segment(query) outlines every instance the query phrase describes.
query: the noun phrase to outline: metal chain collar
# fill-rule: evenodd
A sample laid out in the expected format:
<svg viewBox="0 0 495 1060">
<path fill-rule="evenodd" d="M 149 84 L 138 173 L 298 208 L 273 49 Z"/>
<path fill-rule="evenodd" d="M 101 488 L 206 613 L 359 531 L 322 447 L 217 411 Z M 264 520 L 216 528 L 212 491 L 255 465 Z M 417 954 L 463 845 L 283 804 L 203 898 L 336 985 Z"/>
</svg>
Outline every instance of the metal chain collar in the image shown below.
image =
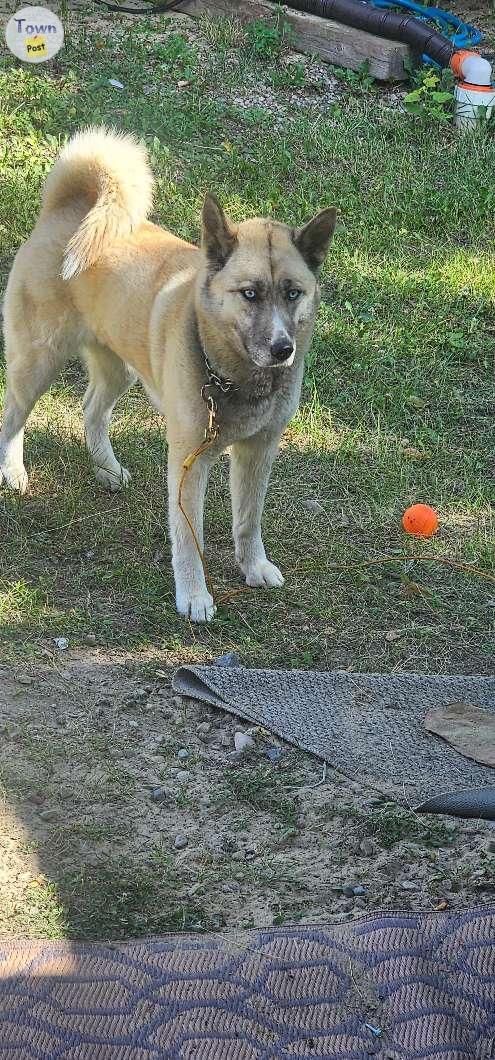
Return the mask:
<svg viewBox="0 0 495 1060">
<path fill-rule="evenodd" d="M 213 386 L 225 394 L 237 389 L 235 384 L 232 380 L 224 379 L 217 374 L 212 367 L 207 356 L 206 352 L 203 347 L 203 353 L 204 361 L 208 378 L 208 382 L 207 386 Z"/>
</svg>

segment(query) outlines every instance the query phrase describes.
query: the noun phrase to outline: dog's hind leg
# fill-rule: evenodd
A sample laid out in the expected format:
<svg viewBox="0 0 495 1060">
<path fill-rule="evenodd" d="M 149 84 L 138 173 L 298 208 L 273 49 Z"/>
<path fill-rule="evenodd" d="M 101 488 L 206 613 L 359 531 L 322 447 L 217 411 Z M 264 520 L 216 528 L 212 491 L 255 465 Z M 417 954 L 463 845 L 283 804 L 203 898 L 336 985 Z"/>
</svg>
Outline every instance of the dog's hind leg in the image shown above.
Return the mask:
<svg viewBox="0 0 495 1060">
<path fill-rule="evenodd" d="M 85 426 L 86 443 L 94 465 L 96 478 L 101 485 L 113 491 L 119 490 L 127 485 L 131 477 L 129 471 L 120 464 L 113 451 L 109 436 L 109 426 L 113 410 L 117 401 L 137 379 L 135 373 L 110 350 L 95 343 L 85 345 L 83 353 L 88 367 L 89 383 L 83 402 Z"/>
<path fill-rule="evenodd" d="M 65 351 L 52 349 L 49 356 L 40 356 L 39 349 L 33 350 L 29 343 L 21 341 L 16 342 L 16 353 L 11 353 L 8 347 L 6 352 L 7 376 L 2 428 L 0 435 L 0 481 L 21 493 L 25 492 L 28 482 L 28 477 L 24 466 L 23 455 L 24 432 L 26 421 L 37 400 L 48 389 L 67 359 Z"/>
</svg>

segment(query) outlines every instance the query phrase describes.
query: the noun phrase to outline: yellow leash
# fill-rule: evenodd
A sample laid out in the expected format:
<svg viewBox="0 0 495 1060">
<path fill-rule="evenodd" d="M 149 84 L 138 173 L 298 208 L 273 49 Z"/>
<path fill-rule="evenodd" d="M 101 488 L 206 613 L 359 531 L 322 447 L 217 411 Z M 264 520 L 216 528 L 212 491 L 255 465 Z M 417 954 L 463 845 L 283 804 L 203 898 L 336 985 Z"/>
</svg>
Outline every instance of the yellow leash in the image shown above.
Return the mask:
<svg viewBox="0 0 495 1060">
<path fill-rule="evenodd" d="M 217 605 L 226 603 L 235 596 L 248 591 L 250 587 L 246 586 L 236 589 L 217 597 L 207 566 L 204 553 L 199 543 L 196 532 L 189 516 L 183 505 L 183 489 L 188 474 L 198 458 L 212 446 L 220 434 L 220 428 L 218 422 L 218 407 L 212 396 L 207 394 L 207 386 L 203 386 L 201 394 L 208 408 L 208 424 L 205 430 L 203 443 L 187 456 L 182 465 L 182 472 L 178 492 L 178 507 L 185 519 L 191 533 L 194 544 L 201 562 L 208 591 Z"/>
<path fill-rule="evenodd" d="M 445 557 L 430 555 L 423 555 L 403 554 L 401 555 L 387 555 L 376 559 L 359 561 L 352 564 L 330 564 L 330 569 L 346 572 L 369 567 L 383 565 L 389 562 L 402 562 L 406 561 L 421 562 L 436 562 L 455 570 L 476 576 L 495 584 L 495 576 L 489 572 L 477 567 L 455 561 Z"/>
<path fill-rule="evenodd" d="M 196 532 L 182 502 L 184 485 L 188 474 L 198 458 L 211 447 L 218 437 L 220 431 L 217 419 L 218 406 L 211 395 L 207 395 L 204 386 L 201 393 L 207 405 L 208 413 L 208 424 L 205 430 L 203 443 L 187 456 L 182 465 L 182 472 L 178 492 L 178 507 L 185 519 L 190 531 L 201 562 L 207 587 L 213 599 L 215 599 L 213 584 L 208 571 L 203 551 L 199 543 Z"/>
</svg>

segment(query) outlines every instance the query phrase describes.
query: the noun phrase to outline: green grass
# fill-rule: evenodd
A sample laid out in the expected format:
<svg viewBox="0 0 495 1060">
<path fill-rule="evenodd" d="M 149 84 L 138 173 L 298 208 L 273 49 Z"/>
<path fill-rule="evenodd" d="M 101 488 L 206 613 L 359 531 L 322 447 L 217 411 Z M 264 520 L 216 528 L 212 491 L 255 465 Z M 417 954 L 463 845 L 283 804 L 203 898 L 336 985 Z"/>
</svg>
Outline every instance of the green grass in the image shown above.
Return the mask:
<svg viewBox="0 0 495 1060">
<path fill-rule="evenodd" d="M 133 483 L 126 495 L 109 497 L 95 488 L 83 446 L 80 404 L 83 372 L 74 365 L 40 403 L 29 424 L 25 455 L 32 482 L 26 498 L 0 494 L 0 631 L 4 656 L 39 652 L 61 633 L 75 646 L 91 631 L 100 645 L 145 651 L 157 649 L 172 662 L 237 649 L 248 663 L 330 668 L 490 671 L 495 608 L 494 584 L 414 559 L 420 553 L 444 555 L 494 570 L 493 529 L 495 438 L 493 430 L 495 335 L 494 185 L 495 143 L 492 129 L 461 140 L 450 125 L 402 114 L 365 76 L 339 81 L 335 103 L 322 102 L 315 78 L 286 63 L 284 47 L 274 49 L 259 29 L 260 49 L 248 49 L 240 26 L 205 22 L 194 35 L 164 19 L 123 21 L 115 17 L 98 21 L 70 16 L 65 50 L 47 68 L 23 68 L 4 56 L 0 73 L 0 267 L 5 278 L 14 253 L 35 222 L 43 177 L 67 135 L 93 121 L 133 130 L 147 141 L 157 179 L 155 219 L 189 239 L 196 239 L 202 196 L 212 188 L 236 218 L 265 213 L 298 224 L 324 204 L 338 204 L 341 222 L 323 278 L 324 298 L 307 367 L 302 406 L 288 431 L 273 477 L 264 520 L 267 549 L 287 575 L 286 589 L 276 593 L 251 592 L 237 596 L 208 629 L 191 628 L 175 615 L 165 510 L 166 443 L 163 425 L 137 388 L 117 407 L 113 429 L 116 451 L 133 472 Z M 232 562 L 225 459 L 212 477 L 207 516 L 207 538 L 212 574 L 222 588 L 240 584 Z M 401 511 L 416 499 L 432 503 L 440 514 L 441 534 L 425 545 L 404 539 L 400 526 Z M 405 553 L 409 560 L 344 572 L 333 565 Z M 300 502 L 316 495 L 327 513 L 316 518 Z M 251 104 L 260 85 L 277 109 Z M 292 106 L 292 92 L 306 92 L 304 107 Z M 384 638 L 389 629 L 402 631 L 394 642 Z M 123 92 L 110 87 L 108 78 L 121 80 Z"/>
<path fill-rule="evenodd" d="M 1 912 L 15 916 L 19 931 L 34 937 L 52 938 L 117 939 L 189 930 L 203 931 L 221 926 L 221 915 L 213 916 L 198 901 L 179 896 L 181 881 L 172 865 L 163 859 L 137 865 L 133 862 L 124 862 L 122 858 L 111 860 L 105 865 L 65 874 L 54 884 L 42 876 L 29 884 L 12 907 Z"/>
<path fill-rule="evenodd" d="M 242 803 L 246 803 L 255 811 L 270 814 L 286 829 L 294 829 L 297 823 L 298 807 L 293 793 L 301 782 L 298 774 L 284 772 L 280 773 L 271 766 L 258 765 L 254 768 L 249 765 L 245 768 L 226 772 L 225 779 L 226 800 L 233 797 Z"/>
</svg>

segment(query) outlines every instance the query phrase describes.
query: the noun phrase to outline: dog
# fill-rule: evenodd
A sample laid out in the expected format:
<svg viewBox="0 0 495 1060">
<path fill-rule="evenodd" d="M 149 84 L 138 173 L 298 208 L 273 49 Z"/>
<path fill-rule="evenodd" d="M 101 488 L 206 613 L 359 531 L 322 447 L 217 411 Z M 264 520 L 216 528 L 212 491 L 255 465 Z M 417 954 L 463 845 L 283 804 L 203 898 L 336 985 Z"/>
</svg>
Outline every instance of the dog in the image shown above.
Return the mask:
<svg viewBox="0 0 495 1060">
<path fill-rule="evenodd" d="M 283 431 L 299 405 L 305 355 L 311 342 L 320 295 L 318 274 L 328 252 L 336 221 L 336 209 L 327 207 L 302 227 L 292 228 L 275 220 L 255 218 L 234 225 L 213 194 L 205 195 L 200 248 L 147 221 L 152 205 L 153 179 L 144 147 L 131 136 L 96 127 L 76 134 L 64 148 L 46 180 L 37 225 L 17 254 L 9 278 L 3 307 L 7 378 L 0 446 L 0 481 L 23 493 L 28 482 L 23 460 L 24 425 L 36 402 L 71 356 L 83 356 L 90 380 L 84 399 L 85 438 L 99 484 L 113 491 L 127 485 L 130 475 L 114 455 L 108 432 L 112 411 L 117 401 L 137 379 L 166 421 L 168 445 L 168 505 L 177 610 L 194 622 L 210 621 L 216 611 L 198 548 L 203 549 L 203 511 L 209 468 L 229 448 L 235 556 L 248 586 L 280 587 L 285 579 L 267 558 L 261 535 L 261 518 L 271 469 Z M 218 434 L 192 464 L 183 484 L 181 509 L 179 495 L 184 462 L 203 442 L 210 408 Z"/>
</svg>

